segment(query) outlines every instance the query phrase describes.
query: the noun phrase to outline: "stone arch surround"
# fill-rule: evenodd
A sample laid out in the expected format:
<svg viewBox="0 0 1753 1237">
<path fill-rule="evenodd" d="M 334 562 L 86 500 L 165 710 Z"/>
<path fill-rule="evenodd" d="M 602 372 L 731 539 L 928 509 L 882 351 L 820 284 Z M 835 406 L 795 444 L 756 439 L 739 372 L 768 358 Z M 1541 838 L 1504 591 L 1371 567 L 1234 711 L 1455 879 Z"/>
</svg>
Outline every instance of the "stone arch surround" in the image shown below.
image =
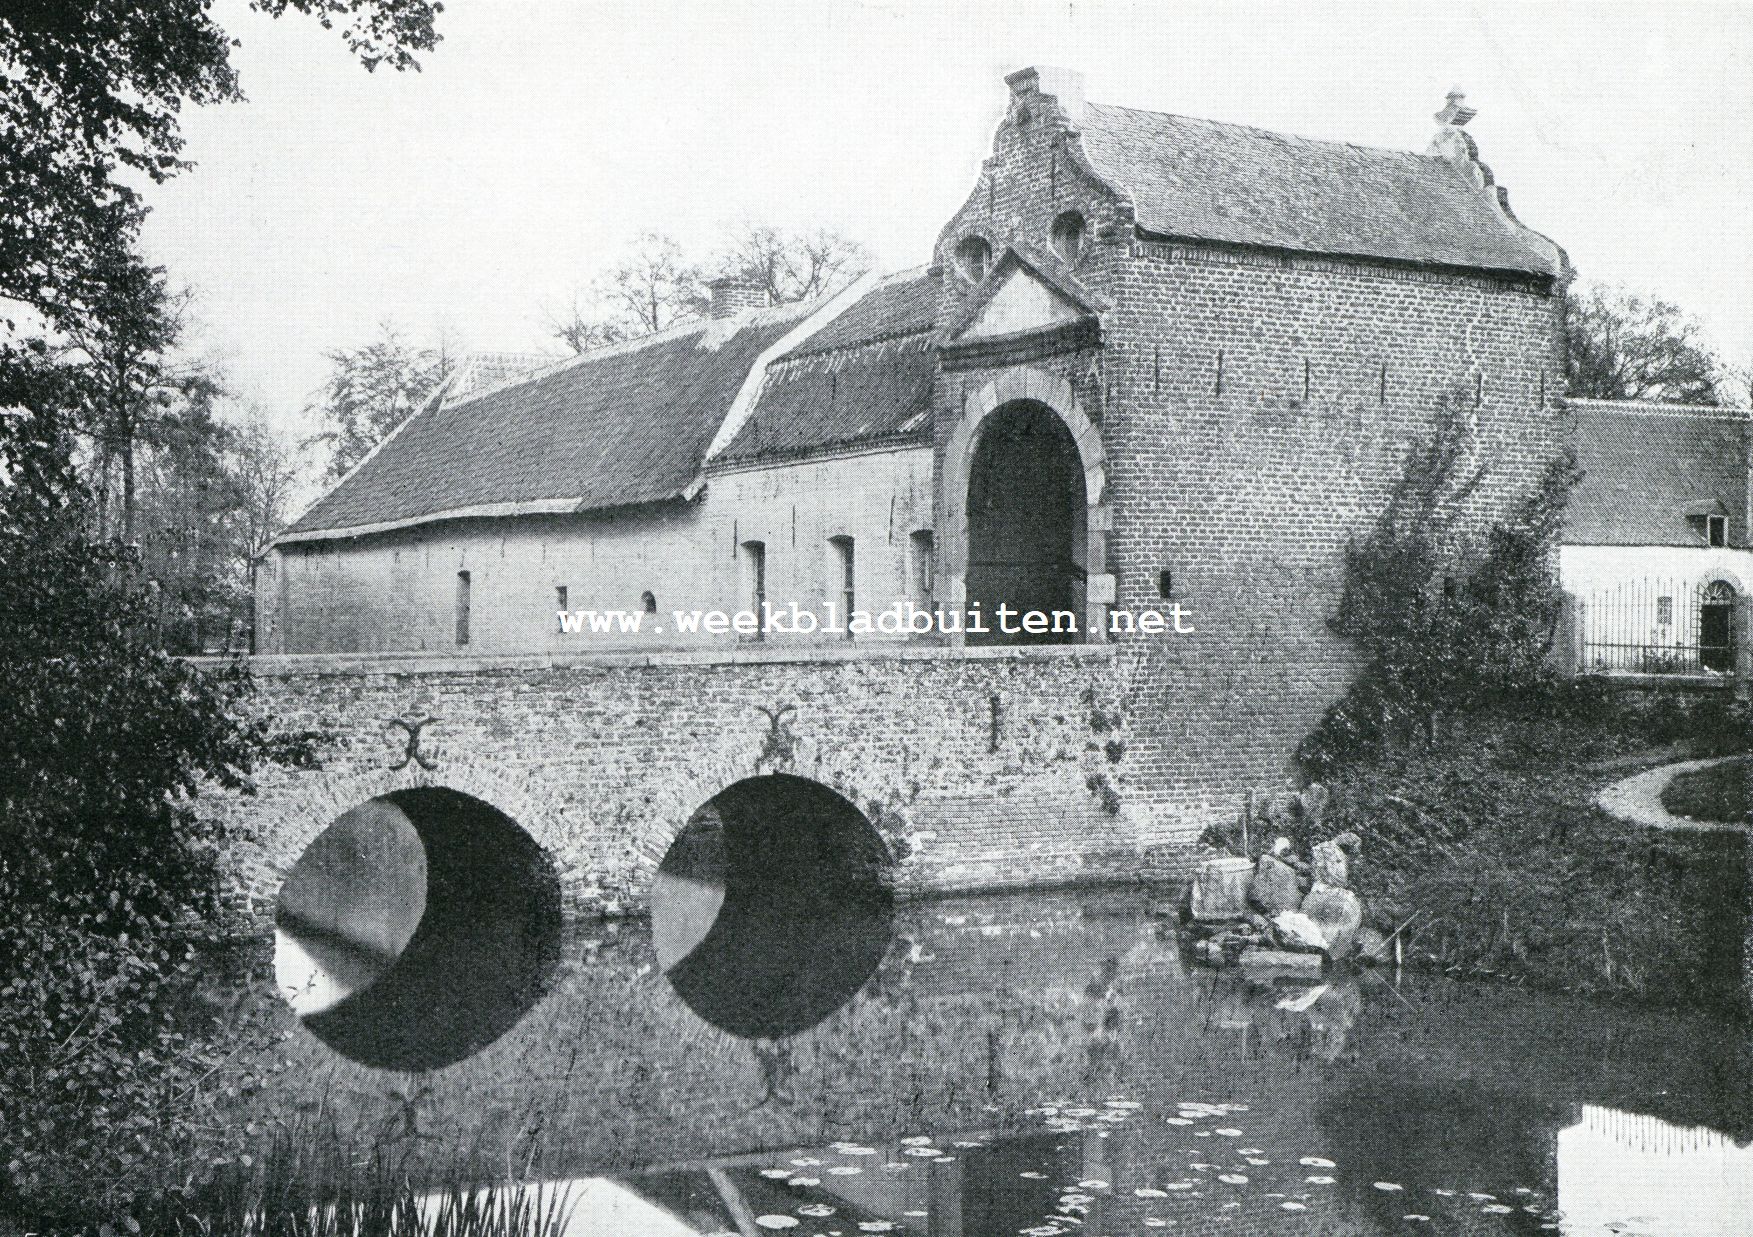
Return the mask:
<svg viewBox="0 0 1753 1237">
<path fill-rule="evenodd" d="M 1136 877 L 1145 840 L 1134 812 L 1091 789 L 1095 776 L 1121 784 L 1128 770 L 1102 754 L 1091 726 L 1113 687 L 1113 649 L 1073 645 L 1031 649 L 792 650 L 714 659 L 691 653 L 558 658 L 465 659 L 428 655 L 387 658 L 256 658 L 258 703 L 282 729 L 322 731 L 317 769 L 260 769 L 254 796 L 207 791 L 198 810 L 222 817 L 231 838 L 226 876 L 228 903 L 241 931 L 266 933 L 281 883 L 311 841 L 343 812 L 402 788 L 445 787 L 483 801 L 522 827 L 548 855 L 560 883 L 563 910 L 569 917 L 640 912 L 669 845 L 703 804 L 737 780 L 784 772 L 822 784 L 864 813 L 894 857 L 897 894 Z M 426 719 L 415 759 L 397 719 Z"/>
<path fill-rule="evenodd" d="M 1082 409 L 1068 380 L 1037 367 L 1014 367 L 967 396 L 961 416 L 947 441 L 942 466 L 940 557 L 943 602 L 952 607 L 965 607 L 968 546 L 967 496 L 980 436 L 987 421 L 1000 409 L 1023 400 L 1039 404 L 1053 411 L 1068 428 L 1084 468 L 1087 590 L 1084 623 L 1087 642 L 1105 640 L 1108 607 L 1115 601 L 1115 584 L 1107 564 L 1107 543 L 1113 521 L 1108 496 L 1108 459 L 1099 428 Z"/>
</svg>

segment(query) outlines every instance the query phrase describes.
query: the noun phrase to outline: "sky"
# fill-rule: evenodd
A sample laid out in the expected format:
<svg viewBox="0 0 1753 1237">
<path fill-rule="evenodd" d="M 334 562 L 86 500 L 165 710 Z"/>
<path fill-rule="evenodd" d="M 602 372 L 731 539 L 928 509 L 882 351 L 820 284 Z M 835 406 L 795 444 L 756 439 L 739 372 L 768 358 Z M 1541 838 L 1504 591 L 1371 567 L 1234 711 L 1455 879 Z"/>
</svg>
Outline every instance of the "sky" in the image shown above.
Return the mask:
<svg viewBox="0 0 1753 1237">
<path fill-rule="evenodd" d="M 1001 0 L 608 3 L 595 0 L 448 0 L 437 24 L 443 39 L 418 73 L 364 72 L 336 35 L 297 15 L 271 21 L 238 0 L 216 0 L 214 15 L 231 34 L 246 102 L 187 111 L 183 125 L 193 169 L 148 193 L 147 253 L 199 295 L 199 346 L 225 365 L 234 390 L 297 433 L 311 426 L 304 409 L 328 372 L 324 350 L 364 345 L 389 321 L 413 339 L 478 350 L 551 350 L 544 313 L 565 306 L 642 231 L 661 230 L 704 252 L 740 221 L 836 229 L 867 245 L 882 271 L 917 265 L 972 186 L 1007 98 L 1002 75 L 1029 63 L 1082 71 L 1089 99 L 1377 146 L 1423 150 L 1447 91 L 1458 84 L 1479 113 L 1468 128 L 1522 221 L 1565 246 L 1581 277 L 1672 299 L 1701 319 L 1710 343 L 1735 360 L 1753 359 L 1753 127 L 1753 3 L 1150 3 Z"/>
</svg>

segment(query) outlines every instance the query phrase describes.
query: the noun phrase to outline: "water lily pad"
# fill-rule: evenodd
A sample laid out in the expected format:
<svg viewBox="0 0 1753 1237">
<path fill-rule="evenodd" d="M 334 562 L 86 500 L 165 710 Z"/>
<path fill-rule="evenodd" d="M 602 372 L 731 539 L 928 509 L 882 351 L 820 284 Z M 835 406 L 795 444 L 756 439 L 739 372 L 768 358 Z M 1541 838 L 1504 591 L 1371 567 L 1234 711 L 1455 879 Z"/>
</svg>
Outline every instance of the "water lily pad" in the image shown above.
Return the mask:
<svg viewBox="0 0 1753 1237">
<path fill-rule="evenodd" d="M 1219 1175 L 1218 1179 L 1225 1183 L 1235 1185 L 1244 1184 L 1248 1183 L 1249 1179 L 1246 1175 L 1238 1173 L 1226 1173 Z"/>
<path fill-rule="evenodd" d="M 823 1162 L 819 1159 L 810 1157 L 795 1158 L 789 1162 L 793 1165 L 807 1167 L 820 1165 Z"/>
<path fill-rule="evenodd" d="M 761 1227 L 775 1230 L 795 1228 L 801 1222 L 794 1217 L 783 1215 L 763 1215 L 755 1218 L 755 1223 Z"/>
<path fill-rule="evenodd" d="M 1019 1177 L 1034 1180 L 1041 1180 L 1046 1179 L 1046 1174 L 1036 1171 L 1023 1171 L 1019 1173 Z"/>
<path fill-rule="evenodd" d="M 1105 1106 L 1112 1109 L 1129 1110 L 1141 1109 L 1142 1105 L 1139 1101 L 1125 1100 L 1109 1100 L 1105 1102 Z"/>
<path fill-rule="evenodd" d="M 1194 1124 L 1193 1119 L 1177 1116 L 1164 1118 L 1165 1123 L 1178 1126 L 1186 1126 Z"/>
<path fill-rule="evenodd" d="M 1372 1183 L 1377 1190 L 1388 1192 L 1402 1191 L 1404 1187 L 1398 1183 L 1383 1181 L 1379 1181 Z"/>
<path fill-rule="evenodd" d="M 1263 1149 L 1259 1148 L 1244 1147 L 1239 1149 L 1239 1153 L 1245 1156 L 1250 1155 L 1260 1155 L 1264 1154 Z"/>
<path fill-rule="evenodd" d="M 1409 1222 L 1429 1222 L 1431 1217 L 1420 1213 L 1410 1213 L 1403 1215 L 1402 1219 Z"/>
<path fill-rule="evenodd" d="M 1301 1211 L 1307 1209 L 1306 1204 L 1298 1201 L 1288 1200 L 1278 1204 L 1281 1209 L 1289 1211 Z"/>
<path fill-rule="evenodd" d="M 1328 1175 L 1311 1175 L 1304 1178 L 1305 1182 L 1313 1184 L 1324 1185 L 1334 1184 L 1336 1179 Z"/>
<path fill-rule="evenodd" d="M 911 1136 L 900 1139 L 900 1143 L 904 1146 L 915 1147 L 925 1146 L 931 1144 L 934 1140 L 929 1136 L 925 1136 Z"/>
<path fill-rule="evenodd" d="M 1193 1189 L 1195 1182 L 1190 1180 L 1182 1180 L 1178 1181 L 1165 1183 L 1164 1189 L 1168 1191 L 1185 1191 Z"/>
<path fill-rule="evenodd" d="M 815 1218 L 824 1218 L 835 1214 L 836 1208 L 823 1204 L 818 1203 L 802 1206 L 797 1209 L 799 1215 Z"/>
<path fill-rule="evenodd" d="M 897 1227 L 893 1222 L 884 1220 L 874 1220 L 858 1223 L 859 1230 L 865 1232 L 886 1232 L 891 1231 Z"/>
<path fill-rule="evenodd" d="M 792 1176 L 791 1170 L 782 1168 L 767 1168 L 760 1170 L 760 1175 L 772 1179 L 783 1179 Z"/>
<path fill-rule="evenodd" d="M 1158 1198 L 1167 1197 L 1167 1192 L 1163 1190 L 1149 1187 L 1139 1187 L 1134 1190 L 1135 1196 L 1142 1198 Z"/>
<path fill-rule="evenodd" d="M 1511 1214 L 1515 1208 L 1508 1205 L 1494 1202 L 1486 1205 L 1481 1208 L 1482 1212 L 1490 1214 Z"/>
<path fill-rule="evenodd" d="M 938 1157 L 943 1154 L 938 1148 L 926 1146 L 911 1146 L 904 1149 L 904 1155 L 915 1157 Z"/>
<path fill-rule="evenodd" d="M 829 1174 L 839 1176 L 853 1175 L 862 1173 L 863 1169 L 857 1166 L 842 1165 L 832 1167 L 827 1170 Z"/>
<path fill-rule="evenodd" d="M 1270 1159 L 1257 1156 L 1245 1156 L 1247 1163 L 1253 1166 L 1264 1166 L 1270 1164 Z"/>
<path fill-rule="evenodd" d="M 1225 1127 L 1221 1128 L 1217 1128 L 1214 1132 L 1220 1136 L 1229 1137 L 1239 1137 L 1243 1132 L 1239 1129 Z"/>
<path fill-rule="evenodd" d="M 1300 1164 L 1308 1167 L 1329 1168 L 1335 1167 L 1335 1162 L 1321 1157 L 1313 1156 L 1306 1156 L 1299 1159 Z"/>
<path fill-rule="evenodd" d="M 820 1184 L 820 1179 L 816 1177 L 795 1176 L 789 1179 L 787 1184 L 796 1187 L 803 1188 L 816 1186 Z"/>
<path fill-rule="evenodd" d="M 1109 1184 L 1107 1181 L 1098 1179 L 1088 1179 L 1077 1182 L 1078 1188 L 1089 1190 L 1100 1190 L 1109 1188 Z"/>
</svg>

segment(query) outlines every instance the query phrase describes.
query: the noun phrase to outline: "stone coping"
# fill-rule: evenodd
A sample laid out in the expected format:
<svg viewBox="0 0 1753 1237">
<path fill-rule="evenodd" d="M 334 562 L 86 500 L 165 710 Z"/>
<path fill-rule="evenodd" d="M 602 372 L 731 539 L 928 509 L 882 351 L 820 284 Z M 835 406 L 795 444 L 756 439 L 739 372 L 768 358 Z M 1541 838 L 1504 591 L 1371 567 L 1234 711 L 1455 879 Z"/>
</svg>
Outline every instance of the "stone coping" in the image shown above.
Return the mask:
<svg viewBox="0 0 1753 1237">
<path fill-rule="evenodd" d="M 592 652 L 471 655 L 448 653 L 344 653 L 185 657 L 198 668 L 219 669 L 240 660 L 258 678 L 292 678 L 330 675 L 359 676 L 387 674 L 464 674 L 540 670 L 865 663 L 904 661 L 925 662 L 1101 662 L 1115 659 L 1116 644 L 1075 644 L 1019 646 L 892 645 L 747 646 L 692 649 L 602 650 Z"/>
</svg>

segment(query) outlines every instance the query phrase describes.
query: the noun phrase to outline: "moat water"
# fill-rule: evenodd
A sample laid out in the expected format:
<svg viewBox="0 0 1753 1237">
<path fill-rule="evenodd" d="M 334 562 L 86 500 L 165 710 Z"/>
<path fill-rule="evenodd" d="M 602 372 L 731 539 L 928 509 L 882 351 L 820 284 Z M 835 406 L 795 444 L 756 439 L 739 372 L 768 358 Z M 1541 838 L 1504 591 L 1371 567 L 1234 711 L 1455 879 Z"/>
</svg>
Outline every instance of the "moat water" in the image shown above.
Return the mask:
<svg viewBox="0 0 1753 1237">
<path fill-rule="evenodd" d="M 1753 1231 L 1753 1041 L 1733 1022 L 1379 971 L 1313 983 L 1258 984 L 1191 964 L 1171 923 L 1134 891 L 1039 893 L 898 904 L 831 890 L 807 896 L 758 882 L 733 899 L 695 867 L 661 884 L 657 923 L 482 931 L 377 962 L 329 941 L 284 936 L 276 982 L 300 1003 L 286 1009 L 293 1062 L 263 1099 L 281 1119 L 355 1149 L 392 1147 L 425 1182 L 539 1180 L 562 1184 L 572 1215 L 564 1233 L 625 1237 L 782 1232 L 829 1237 L 882 1232 L 930 1237 L 1150 1233 L 1503 1233 L 1744 1234 Z"/>
</svg>

